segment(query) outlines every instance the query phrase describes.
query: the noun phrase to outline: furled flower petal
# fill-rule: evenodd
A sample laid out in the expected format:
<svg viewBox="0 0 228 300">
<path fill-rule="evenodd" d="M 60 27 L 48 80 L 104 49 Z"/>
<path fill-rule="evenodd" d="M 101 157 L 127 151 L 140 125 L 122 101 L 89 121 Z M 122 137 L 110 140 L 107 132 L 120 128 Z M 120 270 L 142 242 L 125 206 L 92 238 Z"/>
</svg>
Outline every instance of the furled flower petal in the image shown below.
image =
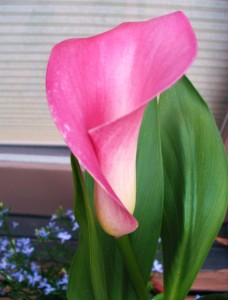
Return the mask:
<svg viewBox="0 0 228 300">
<path fill-rule="evenodd" d="M 49 61 L 47 71 L 47 95 L 50 109 L 57 126 L 71 150 L 80 162 L 95 180 L 95 208 L 98 219 L 105 231 L 114 236 L 120 236 L 134 231 L 137 227 L 137 222 L 132 215 L 135 207 L 136 183 L 136 152 L 138 135 L 145 106 L 149 101 L 169 87 L 183 75 L 195 57 L 197 50 L 196 39 L 188 20 L 183 13 L 178 12 L 166 16 L 143 22 L 125 23 L 111 30 L 99 35 L 88 38 L 72 39 L 61 42 L 53 48 Z"/>
</svg>

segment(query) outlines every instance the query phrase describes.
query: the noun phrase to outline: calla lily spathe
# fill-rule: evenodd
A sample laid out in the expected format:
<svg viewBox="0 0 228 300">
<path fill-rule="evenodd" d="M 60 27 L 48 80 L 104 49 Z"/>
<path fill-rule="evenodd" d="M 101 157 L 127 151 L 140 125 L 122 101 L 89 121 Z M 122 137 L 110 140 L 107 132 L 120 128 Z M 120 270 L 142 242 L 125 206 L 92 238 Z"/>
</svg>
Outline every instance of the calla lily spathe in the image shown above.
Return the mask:
<svg viewBox="0 0 228 300">
<path fill-rule="evenodd" d="M 136 155 L 138 135 L 145 107 L 148 102 L 169 87 L 182 76 L 193 61 L 197 51 L 196 37 L 186 16 L 181 11 L 168 15 L 147 21 L 141 22 L 124 23 L 111 30 L 89 38 L 70 39 L 57 44 L 51 52 L 47 70 L 47 80 L 46 84 L 49 107 L 56 124 L 70 149 L 84 167 L 93 177 L 95 181 L 95 209 L 98 220 L 105 231 L 114 236 L 118 237 L 133 231 L 139 226 L 133 215 L 136 197 Z"/>
</svg>

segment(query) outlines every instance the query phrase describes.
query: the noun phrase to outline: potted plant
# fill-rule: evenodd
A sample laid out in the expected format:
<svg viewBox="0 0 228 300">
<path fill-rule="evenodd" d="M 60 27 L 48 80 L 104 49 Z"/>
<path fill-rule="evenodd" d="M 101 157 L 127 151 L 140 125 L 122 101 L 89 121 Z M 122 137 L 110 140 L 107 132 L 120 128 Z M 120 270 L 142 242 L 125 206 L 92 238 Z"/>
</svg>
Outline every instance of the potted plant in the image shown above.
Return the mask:
<svg viewBox="0 0 228 300">
<path fill-rule="evenodd" d="M 34 238 L 23 236 L 23 229 L 19 228 L 23 225 L 9 219 L 10 210 L 6 208 L 0 202 L 0 229 L 1 233 L 0 244 L 0 287 L 1 295 L 5 299 L 34 299 L 32 300 L 45 299 L 62 300 L 66 299 L 66 292 L 68 281 L 68 273 L 73 253 L 75 250 L 79 227 L 74 218 L 73 211 L 69 210 L 65 211 L 60 207 L 54 215 L 50 219 L 44 227 L 35 230 Z"/>
<path fill-rule="evenodd" d="M 227 160 L 222 142 L 210 111 L 203 99 L 184 74 L 195 59 L 197 51 L 197 42 L 195 34 L 186 16 L 180 11 L 165 16 L 147 21 L 126 23 L 94 37 L 66 40 L 56 45 L 52 50 L 48 64 L 46 85 L 48 101 L 51 113 L 56 124 L 72 153 L 71 159 L 75 188 L 75 217 L 80 226 L 79 245 L 71 265 L 67 294 L 68 300 L 144 300 L 149 299 L 147 284 L 159 237 L 162 239 L 164 270 L 164 291 L 153 299 L 184 300 L 210 248 L 223 220 L 227 203 L 227 181 L 228 175 Z"/>
</svg>

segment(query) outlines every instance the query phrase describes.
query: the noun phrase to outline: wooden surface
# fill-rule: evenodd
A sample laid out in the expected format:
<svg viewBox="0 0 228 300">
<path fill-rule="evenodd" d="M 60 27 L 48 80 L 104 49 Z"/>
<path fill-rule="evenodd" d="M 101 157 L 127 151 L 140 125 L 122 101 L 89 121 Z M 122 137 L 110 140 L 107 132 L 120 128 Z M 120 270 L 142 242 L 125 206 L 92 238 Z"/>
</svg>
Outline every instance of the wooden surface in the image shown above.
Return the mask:
<svg viewBox="0 0 228 300">
<path fill-rule="evenodd" d="M 196 294 L 200 294 L 202 295 L 207 292 L 228 292 L 228 269 L 223 269 L 225 270 L 213 271 L 203 271 L 199 273 L 193 285 L 192 286 L 191 291 L 195 293 Z M 161 284 L 163 285 L 163 276 L 160 274 L 155 273 L 153 278 Z M 188 296 L 185 300 L 195 299 L 195 296 Z"/>
<path fill-rule="evenodd" d="M 201 291 L 207 291 L 212 292 L 210 291 L 224 292 L 228 292 L 228 269 L 224 269 L 224 270 L 208 272 L 200 272 L 194 283 L 192 287 L 192 290 Z"/>
</svg>

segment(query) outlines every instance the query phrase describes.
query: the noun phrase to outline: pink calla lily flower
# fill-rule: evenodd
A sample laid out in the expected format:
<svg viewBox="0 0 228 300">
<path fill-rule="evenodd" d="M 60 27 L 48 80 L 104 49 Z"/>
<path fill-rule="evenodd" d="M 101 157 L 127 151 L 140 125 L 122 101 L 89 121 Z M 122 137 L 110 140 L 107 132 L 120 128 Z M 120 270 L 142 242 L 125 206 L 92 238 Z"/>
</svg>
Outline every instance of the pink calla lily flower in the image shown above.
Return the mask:
<svg viewBox="0 0 228 300">
<path fill-rule="evenodd" d="M 169 87 L 182 76 L 193 61 L 196 55 L 197 47 L 196 37 L 186 16 L 181 11 L 162 17 L 142 22 L 125 23 L 107 32 L 88 38 L 70 39 L 57 44 L 53 49 L 48 63 L 46 88 L 50 110 L 57 126 L 72 152 L 83 166 L 93 177 L 95 181 L 95 209 L 98 220 L 105 231 L 111 235 L 118 237 L 136 230 L 138 224 L 133 215 L 136 197 L 136 155 L 138 135 L 145 107 L 148 102 Z"/>
</svg>

